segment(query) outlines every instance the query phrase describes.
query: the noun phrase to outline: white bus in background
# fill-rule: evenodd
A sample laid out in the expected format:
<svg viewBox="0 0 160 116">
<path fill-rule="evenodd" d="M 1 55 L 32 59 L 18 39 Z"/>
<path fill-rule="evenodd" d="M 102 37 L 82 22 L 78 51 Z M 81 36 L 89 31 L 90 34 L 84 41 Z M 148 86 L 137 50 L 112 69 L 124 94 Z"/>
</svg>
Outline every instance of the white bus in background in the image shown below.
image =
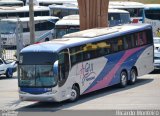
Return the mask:
<svg viewBox="0 0 160 116">
<path fill-rule="evenodd" d="M 109 4 L 109 8 L 126 10 L 127 11 L 130 13 L 132 23 L 143 23 L 143 19 L 144 9 L 144 4 L 137 2 L 123 1 L 113 1 L 111 2 L 110 0 Z"/>
<path fill-rule="evenodd" d="M 144 22 L 147 23 L 151 24 L 152 26 L 153 32 L 153 36 L 156 37 L 160 37 L 160 4 L 149 4 L 145 5 L 145 14 L 144 18 L 145 16 Z"/>
<path fill-rule="evenodd" d="M 57 4 L 61 5 L 67 3 L 77 3 L 77 0 L 34 0 L 34 5 L 44 6 L 48 6 L 53 4 Z M 29 5 L 29 0 L 27 0 L 26 3 L 26 5 Z"/>
<path fill-rule="evenodd" d="M 55 38 L 62 38 L 63 36 L 63 35 L 79 31 L 80 29 L 80 25 L 79 27 L 80 22 L 79 21 L 79 15 L 68 15 L 70 16 L 66 16 L 61 19 L 60 20 L 56 22 L 55 27 Z"/>
<path fill-rule="evenodd" d="M 29 17 L 29 6 L 24 6 L 22 7 L 15 8 L 9 7 L 4 8 L 6 7 L 4 7 L 0 8 L 0 19 L 7 18 L 15 18 L 20 17 L 18 18 L 25 17 Z M 42 6 L 34 6 L 34 16 L 48 16 L 50 15 L 50 11 L 48 7 Z"/>
<path fill-rule="evenodd" d="M 0 0 L 0 6 L 4 6 L 7 7 L 5 6 L 9 7 L 13 7 L 17 6 L 21 7 L 25 5 L 24 4 L 22 1 L 16 0 Z"/>
<path fill-rule="evenodd" d="M 55 5 L 49 5 L 50 11 L 50 15 L 52 16 L 56 16 L 60 18 L 63 18 L 65 16 L 77 14 L 79 14 L 79 9 L 76 3 L 71 3 L 73 4 L 69 3 L 71 4 Z M 118 25 L 117 24 L 117 23 L 121 24 L 128 23 L 131 21 L 129 12 L 124 10 L 114 9 L 109 9 L 108 11 L 108 15 L 109 21 L 113 20 L 112 21 L 111 23 L 110 21 L 110 26 Z"/>
<path fill-rule="evenodd" d="M 76 32 L 80 30 L 79 23 L 79 15 L 68 15 L 70 16 L 65 16 L 60 20 L 56 22 L 55 27 L 55 38 L 60 38 L 64 35 L 70 33 Z M 109 27 L 111 27 L 122 24 L 126 24 L 130 23 L 130 15 L 128 11 L 113 9 L 109 9 L 108 12 L 108 17 Z"/>
<path fill-rule="evenodd" d="M 23 29 L 22 33 L 23 43 L 25 46 L 30 44 L 30 40 L 29 23 L 29 17 L 24 17 L 26 18 L 12 19 L 2 19 L 1 22 L 2 22 L 1 29 L 1 36 L 3 45 L 12 45 L 12 46 L 16 45 L 16 27 L 18 22 L 21 23 Z M 39 16 L 34 18 L 35 22 L 35 42 L 39 42 L 48 41 L 54 38 L 54 29 L 56 21 L 60 20 L 59 19 L 58 17 L 48 16 Z"/>
<path fill-rule="evenodd" d="M 62 17 L 75 14 L 79 14 L 79 10 L 78 5 L 77 3 L 68 3 L 66 4 L 59 5 L 53 4 L 54 5 L 49 5 L 50 11 L 50 15 L 52 16 L 56 16 L 60 18 L 64 18 Z"/>
</svg>

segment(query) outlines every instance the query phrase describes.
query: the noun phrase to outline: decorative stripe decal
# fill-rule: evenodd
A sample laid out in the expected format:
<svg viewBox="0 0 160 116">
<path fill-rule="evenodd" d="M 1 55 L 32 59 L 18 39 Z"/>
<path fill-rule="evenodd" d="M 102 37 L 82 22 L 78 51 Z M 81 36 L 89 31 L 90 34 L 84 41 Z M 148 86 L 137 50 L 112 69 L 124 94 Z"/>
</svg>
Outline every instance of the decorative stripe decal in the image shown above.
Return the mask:
<svg viewBox="0 0 160 116">
<path fill-rule="evenodd" d="M 141 49 L 145 47 L 139 47 L 141 48 L 137 48 L 130 50 L 126 51 L 125 53 L 119 61 L 107 75 L 100 81 L 94 86 L 89 89 L 88 89 L 83 93 L 85 94 L 96 90 L 101 89 L 108 86 L 112 80 L 114 76 L 123 63 L 124 62 L 132 55 Z"/>
</svg>

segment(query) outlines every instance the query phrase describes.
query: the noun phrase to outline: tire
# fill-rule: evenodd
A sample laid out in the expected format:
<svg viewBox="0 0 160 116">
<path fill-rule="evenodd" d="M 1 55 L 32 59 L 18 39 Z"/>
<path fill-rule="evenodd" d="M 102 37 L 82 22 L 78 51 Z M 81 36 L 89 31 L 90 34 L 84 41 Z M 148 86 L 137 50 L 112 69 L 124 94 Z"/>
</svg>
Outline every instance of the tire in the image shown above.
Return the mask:
<svg viewBox="0 0 160 116">
<path fill-rule="evenodd" d="M 127 86 L 128 77 L 126 71 L 122 71 L 120 75 L 120 87 L 123 88 Z"/>
<path fill-rule="evenodd" d="M 130 73 L 130 77 L 129 84 L 135 84 L 137 80 L 137 71 L 135 69 L 131 69 Z"/>
<path fill-rule="evenodd" d="M 12 78 L 13 77 L 13 73 L 11 67 L 9 70 L 9 67 L 6 71 L 6 77 L 8 78 Z"/>
<path fill-rule="evenodd" d="M 74 102 L 77 101 L 80 95 L 80 91 L 78 87 L 74 85 L 72 88 L 71 93 L 71 98 L 69 100 L 70 102 Z"/>
</svg>

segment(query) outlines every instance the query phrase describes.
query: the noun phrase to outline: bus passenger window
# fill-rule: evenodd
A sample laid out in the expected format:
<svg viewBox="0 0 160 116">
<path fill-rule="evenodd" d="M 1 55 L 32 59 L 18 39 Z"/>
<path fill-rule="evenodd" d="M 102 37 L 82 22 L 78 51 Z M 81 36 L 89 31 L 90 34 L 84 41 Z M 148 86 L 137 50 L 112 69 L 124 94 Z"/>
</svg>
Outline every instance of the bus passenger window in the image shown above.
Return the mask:
<svg viewBox="0 0 160 116">
<path fill-rule="evenodd" d="M 138 35 L 138 40 L 139 46 L 145 45 L 147 43 L 146 40 L 146 36 L 145 32 L 139 32 Z"/>
<path fill-rule="evenodd" d="M 136 33 L 135 36 L 135 46 L 138 47 L 139 46 L 139 42 L 137 41 L 139 41 L 138 37 L 138 33 Z"/>
<path fill-rule="evenodd" d="M 110 43 L 103 41 L 105 42 L 98 42 L 97 45 L 97 54 L 98 56 L 102 56 L 106 55 L 110 53 L 110 46 L 111 48 Z"/>
<path fill-rule="evenodd" d="M 75 64 L 83 61 L 83 47 L 82 46 L 78 46 L 78 47 L 71 48 L 70 50 L 71 54 L 70 52 L 71 56 L 71 62 L 72 66 Z"/>
<path fill-rule="evenodd" d="M 118 51 L 124 50 L 123 49 L 123 41 L 120 37 L 118 40 Z"/>
<path fill-rule="evenodd" d="M 136 47 L 136 41 L 135 34 L 134 34 L 130 35 L 130 36 L 132 48 Z"/>
<path fill-rule="evenodd" d="M 143 33 L 143 43 L 146 44 L 147 44 L 147 38 L 145 30 Z"/>
<path fill-rule="evenodd" d="M 131 37 L 132 36 L 128 35 L 124 37 L 124 47 L 125 49 L 129 49 L 132 48 L 132 44 Z"/>
<path fill-rule="evenodd" d="M 111 44 L 112 52 L 117 52 L 118 50 L 118 40 L 116 39 L 112 40 L 111 39 Z"/>
</svg>

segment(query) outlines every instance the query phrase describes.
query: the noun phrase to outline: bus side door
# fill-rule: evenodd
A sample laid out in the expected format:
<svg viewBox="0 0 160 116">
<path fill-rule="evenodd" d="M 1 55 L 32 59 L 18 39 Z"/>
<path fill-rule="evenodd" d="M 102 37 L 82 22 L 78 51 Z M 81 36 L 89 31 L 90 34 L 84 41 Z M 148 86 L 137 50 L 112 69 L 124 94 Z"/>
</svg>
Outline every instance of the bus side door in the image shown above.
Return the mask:
<svg viewBox="0 0 160 116">
<path fill-rule="evenodd" d="M 61 92 L 60 95 L 61 98 L 64 99 L 65 99 L 65 96 L 66 98 L 69 91 L 70 86 L 69 88 L 70 85 L 66 83 L 68 83 L 68 82 L 67 80 L 69 75 L 70 65 L 70 61 L 68 49 L 65 49 L 63 50 L 59 53 L 59 62 L 58 66 L 59 76 L 59 80 L 58 84 Z"/>
</svg>

